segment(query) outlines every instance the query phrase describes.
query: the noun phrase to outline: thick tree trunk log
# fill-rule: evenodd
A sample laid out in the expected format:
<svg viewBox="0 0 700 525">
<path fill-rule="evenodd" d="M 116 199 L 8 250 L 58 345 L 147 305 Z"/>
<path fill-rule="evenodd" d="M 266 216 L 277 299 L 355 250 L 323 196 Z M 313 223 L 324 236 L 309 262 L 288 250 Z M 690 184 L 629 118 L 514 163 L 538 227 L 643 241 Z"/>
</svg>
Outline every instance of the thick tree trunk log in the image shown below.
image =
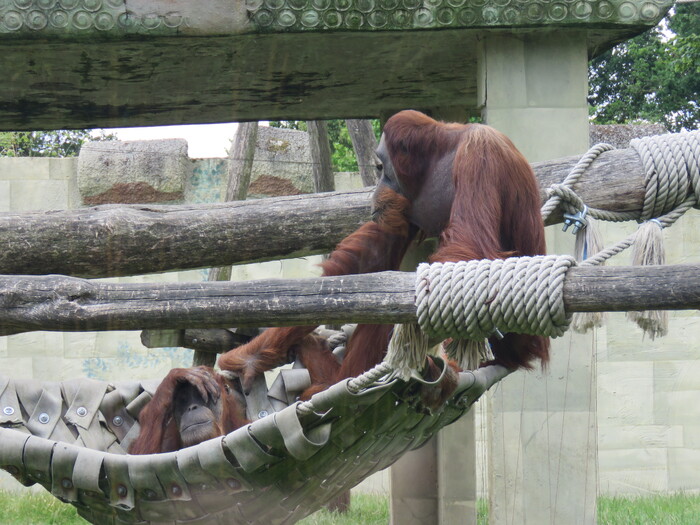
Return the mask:
<svg viewBox="0 0 700 525">
<path fill-rule="evenodd" d="M 356 156 L 360 174 L 364 186 L 374 186 L 377 182 L 377 171 L 375 167 L 377 161 L 375 151 L 377 147 L 377 143 L 370 120 L 348 119 L 346 123 Z"/>
<path fill-rule="evenodd" d="M 0 214 L 0 237 L 3 241 L 3 248 L 0 252 L 0 274 L 43 274 L 56 273 L 85 277 L 121 276 L 254 262 L 324 253 L 332 250 L 339 241 L 369 219 L 370 190 L 354 191 L 282 197 L 220 204 L 169 206 L 136 205 L 126 206 L 109 205 L 70 211 L 40 212 L 21 214 Z"/>
<path fill-rule="evenodd" d="M 238 123 L 237 131 L 229 152 L 229 157 L 227 191 L 225 197 L 225 202 L 236 201 L 242 201 L 246 199 L 251 179 L 258 128 L 258 122 Z M 209 352 L 195 348 L 192 366 L 215 366 L 216 356 Z M 218 266 L 210 269 L 207 281 L 230 281 L 232 272 L 231 266 Z"/>
<path fill-rule="evenodd" d="M 369 218 L 371 189 L 355 192 L 344 192 L 264 199 L 256 201 L 208 205 L 147 206 L 143 205 L 117 206 L 112 205 L 69 211 L 16 214 L 0 214 L 0 237 L 3 241 L 3 249 L 0 253 L 0 274 L 40 274 L 57 273 L 86 277 L 118 276 L 244 263 L 329 252 L 344 237 Z M 594 162 L 576 189 L 587 205 L 617 211 L 641 210 L 644 192 L 644 172 L 638 155 L 630 149 L 605 152 Z M 533 165 L 542 187 L 562 181 L 579 157 L 569 157 Z M 561 216 L 554 213 L 549 222 L 560 222 Z"/>
<path fill-rule="evenodd" d="M 243 282 L 223 282 L 148 284 L 103 283 L 62 276 L 0 276 L 0 334 L 38 330 L 75 331 L 204 328 L 248 325 L 261 326 L 312 325 L 331 323 L 402 323 L 416 321 L 414 272 L 383 272 L 374 274 L 293 280 L 267 280 Z M 664 309 L 700 309 L 700 264 L 638 267 L 574 267 L 567 274 L 563 292 L 567 312 L 577 312 Z"/>
<path fill-rule="evenodd" d="M 330 145 L 327 128 L 327 123 L 324 121 L 307 121 L 307 126 L 309 134 L 310 149 L 312 162 L 312 179 L 314 183 L 314 189 L 316 193 L 335 191 L 335 182 L 332 167 Z"/>
</svg>

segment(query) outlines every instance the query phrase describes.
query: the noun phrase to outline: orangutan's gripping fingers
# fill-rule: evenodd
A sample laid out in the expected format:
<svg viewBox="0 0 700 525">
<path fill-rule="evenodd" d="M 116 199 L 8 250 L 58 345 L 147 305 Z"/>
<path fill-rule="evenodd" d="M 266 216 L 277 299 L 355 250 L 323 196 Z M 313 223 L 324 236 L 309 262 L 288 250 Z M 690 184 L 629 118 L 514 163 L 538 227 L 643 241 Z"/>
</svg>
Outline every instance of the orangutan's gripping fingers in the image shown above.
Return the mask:
<svg viewBox="0 0 700 525">
<path fill-rule="evenodd" d="M 220 388 L 214 377 L 203 367 L 198 367 L 190 369 L 184 369 L 184 374 L 180 377 L 180 382 L 190 384 L 196 388 L 204 401 L 208 402 L 210 398 L 214 402 L 219 399 L 221 393 Z"/>
<path fill-rule="evenodd" d="M 458 373 L 459 370 L 454 362 L 450 361 L 446 363 L 444 373 L 431 357 L 428 357 L 426 368 L 423 373 L 426 380 L 432 381 L 436 381 L 442 376 L 440 383 L 424 385 L 421 388 L 421 399 L 423 404 L 433 412 L 439 410 L 452 395 L 457 387 L 459 378 Z"/>
</svg>

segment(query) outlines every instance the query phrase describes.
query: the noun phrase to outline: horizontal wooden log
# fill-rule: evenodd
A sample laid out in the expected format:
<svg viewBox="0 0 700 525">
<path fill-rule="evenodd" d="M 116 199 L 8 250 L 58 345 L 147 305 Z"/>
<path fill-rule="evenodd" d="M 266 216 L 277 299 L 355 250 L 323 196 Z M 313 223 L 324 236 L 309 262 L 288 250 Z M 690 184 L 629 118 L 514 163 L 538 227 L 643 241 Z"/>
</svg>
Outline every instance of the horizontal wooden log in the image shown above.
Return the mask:
<svg viewBox="0 0 700 525">
<path fill-rule="evenodd" d="M 141 332 L 141 343 L 148 348 L 181 347 L 193 349 L 199 352 L 214 353 L 221 353 L 248 342 L 260 332 L 256 329 L 233 329 L 215 328 L 205 329 L 153 330 L 145 330 Z"/>
<path fill-rule="evenodd" d="M 105 206 L 69 211 L 0 214 L 0 237 L 4 243 L 0 253 L 0 274 L 43 274 L 56 273 L 84 277 L 120 276 L 245 263 L 328 252 L 345 236 L 369 218 L 371 188 L 353 192 L 339 192 L 207 205 L 143 205 Z M 604 152 L 592 165 L 576 189 L 588 205 L 618 211 L 641 210 L 644 190 L 644 176 L 640 159 L 632 149 Z M 574 156 L 533 165 L 542 188 L 563 180 L 579 157 Z M 561 221 L 561 215 L 551 217 L 550 223 Z"/>
<path fill-rule="evenodd" d="M 406 272 L 383 272 L 374 274 L 293 280 L 262 280 L 258 281 L 148 284 L 102 283 L 64 276 L 0 276 L 0 333 L 6 334 L 37 330 L 81 331 L 204 328 L 249 325 L 264 326 L 311 325 L 348 322 L 371 323 L 394 323 L 415 321 L 414 290 L 415 273 Z M 563 293 L 567 311 L 577 312 L 665 309 L 700 309 L 700 264 L 646 267 L 575 267 L 568 272 Z"/>
</svg>

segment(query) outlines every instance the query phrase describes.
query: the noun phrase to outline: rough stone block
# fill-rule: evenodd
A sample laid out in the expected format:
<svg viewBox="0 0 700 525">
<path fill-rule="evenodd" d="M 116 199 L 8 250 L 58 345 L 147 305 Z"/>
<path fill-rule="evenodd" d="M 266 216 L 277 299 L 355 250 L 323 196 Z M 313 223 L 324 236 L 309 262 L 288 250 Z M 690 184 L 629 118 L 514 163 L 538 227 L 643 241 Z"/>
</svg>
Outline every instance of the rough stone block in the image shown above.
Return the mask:
<svg viewBox="0 0 700 525">
<path fill-rule="evenodd" d="M 248 193 L 250 197 L 293 195 L 313 192 L 311 157 L 308 134 L 302 131 L 260 126 L 258 131 L 251 178 L 251 182 Z"/>
<path fill-rule="evenodd" d="M 192 169 L 187 154 L 187 142 L 183 139 L 164 139 L 166 140 L 89 142 L 81 148 L 78 165 L 78 187 L 84 204 L 91 205 L 111 203 L 145 203 L 182 201 L 184 194 L 185 181 Z"/>
</svg>

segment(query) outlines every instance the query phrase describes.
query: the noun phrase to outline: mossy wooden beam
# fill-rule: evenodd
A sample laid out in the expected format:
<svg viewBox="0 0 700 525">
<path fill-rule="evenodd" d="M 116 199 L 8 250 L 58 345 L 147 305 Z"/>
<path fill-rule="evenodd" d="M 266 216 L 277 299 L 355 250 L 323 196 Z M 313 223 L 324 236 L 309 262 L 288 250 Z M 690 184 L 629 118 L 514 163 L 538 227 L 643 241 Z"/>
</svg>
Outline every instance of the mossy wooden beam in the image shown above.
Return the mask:
<svg viewBox="0 0 700 525">
<path fill-rule="evenodd" d="M 410 272 L 384 272 L 373 274 L 292 280 L 275 279 L 243 282 L 171 283 L 103 283 L 62 276 L 0 276 L 0 335 L 38 330 L 63 331 L 86 331 L 201 328 L 251 325 L 262 326 L 312 325 L 332 323 L 403 323 L 416 321 L 415 292 L 415 274 Z M 656 309 L 700 309 L 700 264 L 639 267 L 573 267 L 567 274 L 562 295 L 568 312 L 620 311 Z"/>
<path fill-rule="evenodd" d="M 370 199 L 372 188 L 357 191 L 325 193 L 206 205 L 108 205 L 69 211 L 0 214 L 0 237 L 4 241 L 0 254 L 0 274 L 41 274 L 54 273 L 84 277 L 120 276 L 218 266 L 285 258 L 330 252 L 341 239 L 370 218 Z M 644 196 L 644 170 L 637 153 L 630 149 L 604 152 L 591 166 L 575 189 L 589 206 L 616 211 L 641 210 Z M 545 198 L 545 188 L 564 179 L 579 157 L 568 157 L 533 165 Z M 561 216 L 555 214 L 549 222 L 560 222 Z"/>
<path fill-rule="evenodd" d="M 672 5 L 672 0 L 586 0 L 559 2 L 541 0 L 209 0 L 205 2 L 149 0 L 3 0 L 0 7 L 0 130 L 25 130 L 108 127 L 258 120 L 352 118 L 374 117 L 403 108 L 428 109 L 440 105 L 476 109 L 479 42 L 487 33 L 518 34 L 527 31 L 576 33 L 585 43 L 591 57 L 617 43 L 656 25 Z"/>
</svg>

